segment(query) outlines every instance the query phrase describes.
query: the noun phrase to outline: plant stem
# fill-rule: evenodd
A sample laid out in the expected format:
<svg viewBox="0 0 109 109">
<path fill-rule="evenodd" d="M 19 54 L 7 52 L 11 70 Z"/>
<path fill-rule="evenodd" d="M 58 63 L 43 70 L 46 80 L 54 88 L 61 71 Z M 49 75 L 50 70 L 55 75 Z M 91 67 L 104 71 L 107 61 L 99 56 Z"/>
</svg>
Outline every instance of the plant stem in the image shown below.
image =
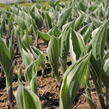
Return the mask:
<svg viewBox="0 0 109 109">
<path fill-rule="evenodd" d="M 61 69 L 63 75 L 65 71 L 66 71 L 67 67 L 67 60 L 62 60 L 61 63 Z"/>
<path fill-rule="evenodd" d="M 7 93 L 8 99 L 7 98 L 8 102 L 8 107 L 10 108 L 14 107 L 12 106 L 13 104 L 13 95 L 12 86 L 11 86 L 7 89 Z"/>
<path fill-rule="evenodd" d="M 95 66 L 90 66 L 92 67 L 91 76 L 95 86 L 98 96 L 100 102 L 101 108 L 102 109 L 104 109 L 106 107 L 103 94 L 102 89 L 101 75 L 100 73 L 99 75 L 99 71 L 98 71 L 93 67 Z"/>
<path fill-rule="evenodd" d="M 109 95 L 109 88 L 106 88 L 106 104 L 108 107 Z"/>
<path fill-rule="evenodd" d="M 87 87 L 85 91 L 86 95 L 86 98 L 88 103 L 90 107 L 90 109 L 96 109 L 96 106 L 93 102 L 91 95 L 90 87 L 89 80 L 87 86 Z"/>
<path fill-rule="evenodd" d="M 37 81 L 37 74 L 35 74 L 32 79 L 31 82 L 31 90 L 36 94 L 38 94 L 38 90 Z"/>
<path fill-rule="evenodd" d="M 8 97 L 7 96 L 8 107 L 11 109 L 12 109 L 13 101 L 13 96 L 12 83 L 12 74 L 10 72 L 10 75 L 6 76 L 6 83 L 7 91 L 7 95 Z"/>
<path fill-rule="evenodd" d="M 99 78 L 94 79 L 96 78 L 93 78 L 94 83 L 96 88 L 99 99 L 101 106 L 102 109 L 106 106 L 105 105 L 103 94 L 102 90 L 101 81 L 99 81 L 99 85 L 96 80 Z"/>
<path fill-rule="evenodd" d="M 1 76 L 4 77 L 4 72 L 2 66 L 0 64 L 0 68 Z"/>
</svg>

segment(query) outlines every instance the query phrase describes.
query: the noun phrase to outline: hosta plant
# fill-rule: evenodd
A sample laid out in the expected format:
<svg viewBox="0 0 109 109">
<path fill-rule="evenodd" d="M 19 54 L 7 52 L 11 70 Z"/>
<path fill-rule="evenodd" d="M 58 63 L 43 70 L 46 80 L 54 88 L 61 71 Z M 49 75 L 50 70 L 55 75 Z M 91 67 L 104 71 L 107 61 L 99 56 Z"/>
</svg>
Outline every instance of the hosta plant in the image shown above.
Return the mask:
<svg viewBox="0 0 109 109">
<path fill-rule="evenodd" d="M 90 89 L 89 78 L 91 77 L 94 83 L 98 96 L 100 103 L 100 108 L 104 108 L 108 106 L 109 97 L 108 92 L 109 87 L 108 84 L 108 72 L 107 59 L 108 55 L 104 53 L 108 50 L 106 46 L 107 45 L 106 42 L 108 30 L 108 22 L 105 23 L 98 28 L 93 31 L 92 34 L 92 40 L 91 38 L 90 43 L 87 48 L 83 40 L 84 39 L 79 38 L 82 36 L 73 30 L 73 33 L 71 38 L 72 40 L 73 53 L 74 52 L 76 56 L 76 62 L 74 63 L 66 70 L 61 88 L 60 95 L 60 108 L 63 109 L 70 109 L 72 105 L 72 101 L 73 101 L 78 90 L 81 86 L 81 85 L 86 88 L 86 97 L 91 109 L 95 109 L 96 107 L 92 100 L 91 95 Z M 106 96 L 103 96 L 102 84 L 104 84 L 104 85 L 106 89 Z M 74 42 L 74 38 L 78 38 L 75 40 Z M 80 52 L 77 51 L 79 50 Z M 105 57 L 107 58 L 102 58 Z M 75 46 L 76 44 L 77 46 Z M 75 48 L 77 47 L 77 49 Z M 65 99 L 66 98 L 68 99 Z"/>
<path fill-rule="evenodd" d="M 24 85 L 20 84 L 17 90 L 16 97 L 16 98 L 18 109 L 31 109 L 29 108 L 36 109 L 41 109 L 41 104 L 37 95 L 32 91 L 27 88 L 26 88 L 22 86 Z"/>
<path fill-rule="evenodd" d="M 6 80 L 6 84 L 8 99 L 8 105 L 11 106 L 12 104 L 13 99 L 12 86 L 12 78 L 13 72 L 14 60 L 13 47 L 12 43 L 12 39 L 9 40 L 9 44 L 6 43 L 6 40 L 0 37 L 0 62 L 3 68 L 5 74 Z"/>
<path fill-rule="evenodd" d="M 47 51 L 49 60 L 51 65 L 53 74 L 56 78 L 59 83 L 60 80 L 60 75 L 58 70 L 59 66 L 59 38 L 54 36 L 52 36 L 49 43 Z"/>
</svg>

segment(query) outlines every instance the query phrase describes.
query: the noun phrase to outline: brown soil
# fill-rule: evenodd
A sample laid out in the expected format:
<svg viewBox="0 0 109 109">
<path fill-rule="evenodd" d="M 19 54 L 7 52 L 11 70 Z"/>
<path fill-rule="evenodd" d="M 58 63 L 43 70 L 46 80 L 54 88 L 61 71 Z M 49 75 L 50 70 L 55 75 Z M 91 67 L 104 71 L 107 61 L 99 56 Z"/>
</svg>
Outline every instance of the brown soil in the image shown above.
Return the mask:
<svg viewBox="0 0 109 109">
<path fill-rule="evenodd" d="M 49 74 L 50 75 L 46 75 L 46 77 L 38 77 L 39 89 L 38 87 L 39 93 L 40 94 L 38 94 L 41 101 L 42 107 L 44 109 L 59 109 L 59 86 L 57 84 L 56 79 L 55 79 Z M 72 109 L 89 109 L 89 106 L 86 101 L 84 94 L 84 89 L 80 89 L 77 95 L 76 96 L 75 101 L 73 105 Z M 0 86 L 0 109 L 7 109 L 7 105 L 6 100 L 7 102 L 7 97 L 5 85 L 4 79 L 2 82 L 2 86 Z M 92 91 L 92 94 L 94 101 L 96 104 L 98 108 L 96 109 L 100 109 L 99 106 L 98 99 L 95 91 Z M 18 83 L 14 81 L 13 83 L 13 87 L 14 93 L 15 94 L 17 89 Z M 16 104 L 15 98 L 14 100 L 14 109 L 17 109 Z M 3 85 L 4 83 L 4 87 L 2 87 Z"/>
</svg>

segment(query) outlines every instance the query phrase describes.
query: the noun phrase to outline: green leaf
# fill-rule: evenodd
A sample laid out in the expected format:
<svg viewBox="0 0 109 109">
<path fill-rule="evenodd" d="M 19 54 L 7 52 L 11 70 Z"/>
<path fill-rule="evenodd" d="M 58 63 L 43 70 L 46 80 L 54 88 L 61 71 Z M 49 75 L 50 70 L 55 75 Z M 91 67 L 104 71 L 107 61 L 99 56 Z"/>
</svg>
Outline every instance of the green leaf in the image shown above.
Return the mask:
<svg viewBox="0 0 109 109">
<path fill-rule="evenodd" d="M 24 86 L 20 85 L 19 86 L 17 90 L 16 98 L 18 109 L 41 109 L 41 104 L 39 100 L 39 99 L 35 93 L 28 89 L 23 87 Z"/>
<path fill-rule="evenodd" d="M 79 17 L 76 19 L 74 28 L 76 29 L 74 30 L 78 30 L 83 22 L 84 18 L 84 15 L 80 13 Z"/>
<path fill-rule="evenodd" d="M 60 27 L 62 27 L 64 25 L 71 14 L 72 10 L 72 7 L 65 9 L 63 9 L 63 11 L 59 17 L 57 25 Z"/>
<path fill-rule="evenodd" d="M 104 23 L 98 19 L 95 18 L 91 16 L 88 18 L 92 21 L 90 22 L 93 22 L 93 25 L 96 27 L 98 27 L 102 25 Z"/>
<path fill-rule="evenodd" d="M 34 6 L 30 11 L 30 13 L 32 17 L 35 21 L 35 23 L 40 29 L 42 27 L 43 23 L 43 18 L 39 10 Z"/>
<path fill-rule="evenodd" d="M 105 86 L 107 87 L 105 88 L 109 88 L 109 83 L 108 85 L 109 77 L 109 59 L 107 59 L 104 64 L 103 69 L 104 70 L 102 78 Z"/>
<path fill-rule="evenodd" d="M 86 53 L 86 49 L 85 44 L 83 38 L 80 34 L 73 30 L 72 30 L 70 34 L 71 35 L 71 39 L 69 40 L 71 40 L 70 47 L 71 47 L 73 48 L 69 50 L 73 50 L 76 55 L 76 60 L 80 58 L 81 54 L 82 54 Z"/>
<path fill-rule="evenodd" d="M 25 78 L 28 83 L 30 83 L 30 81 L 31 81 L 33 76 L 38 72 L 40 64 L 40 58 L 38 57 L 35 61 L 31 62 L 28 66 L 27 65 L 24 73 L 25 77 Z"/>
<path fill-rule="evenodd" d="M 34 76 L 33 74 L 30 84 L 31 89 L 34 93 L 38 94 L 38 90 L 37 79 L 37 74 L 35 74 Z"/>
<path fill-rule="evenodd" d="M 30 48 L 30 47 L 32 44 L 32 36 L 27 34 L 26 32 L 22 38 L 21 36 L 21 43 L 23 47 L 23 48 L 27 49 L 25 48 Z"/>
<path fill-rule="evenodd" d="M 0 62 L 4 69 L 6 76 L 7 79 L 9 79 L 10 75 L 10 71 L 12 74 L 11 70 L 13 62 L 11 54 L 11 52 L 7 46 L 6 44 L 0 36 Z"/>
<path fill-rule="evenodd" d="M 70 26 L 67 27 L 63 30 L 61 36 L 60 34 L 61 40 L 60 44 L 61 42 L 60 55 L 60 59 L 62 71 L 64 73 L 67 67 L 67 57 L 69 50 L 69 46 L 70 32 Z"/>
<path fill-rule="evenodd" d="M 105 62 L 104 67 L 103 67 L 105 72 L 108 71 L 109 73 L 109 60 L 108 58 Z"/>
<path fill-rule="evenodd" d="M 34 64 L 36 62 L 34 62 L 30 64 L 26 67 L 26 68 L 24 73 L 25 77 L 27 83 L 30 83 L 31 80 L 33 75 L 33 70 Z"/>
<path fill-rule="evenodd" d="M 105 53 L 103 59 L 105 60 L 109 58 L 109 50 L 105 51 Z"/>
<path fill-rule="evenodd" d="M 91 37 L 91 33 L 93 28 L 93 23 L 91 23 L 85 32 L 83 36 L 84 40 L 86 44 L 90 41 Z"/>
<path fill-rule="evenodd" d="M 89 68 L 90 54 L 89 54 L 87 55 L 86 55 L 80 59 L 73 65 L 72 65 L 66 70 L 63 81 L 60 92 L 60 108 L 63 109 L 70 109 L 74 99 L 81 84 L 84 83 L 82 84 L 86 85 L 86 81 L 88 77 L 89 73 L 87 72 L 89 72 Z"/>
<path fill-rule="evenodd" d="M 42 13 L 44 14 L 44 22 L 46 28 L 47 26 L 47 29 L 51 29 L 52 27 L 52 23 L 51 18 L 48 13 L 44 12 L 46 13 Z"/>
<path fill-rule="evenodd" d="M 26 25 L 24 20 L 21 16 L 17 16 L 17 14 L 14 19 L 15 21 L 22 29 L 26 29 Z"/>
<path fill-rule="evenodd" d="M 43 39 L 44 40 L 49 41 L 51 36 L 48 34 L 43 32 L 37 31 L 39 37 Z"/>
<path fill-rule="evenodd" d="M 48 33 L 49 35 L 59 37 L 59 36 L 61 33 L 61 32 L 57 26 L 56 26 L 52 28 L 48 31 Z"/>
<path fill-rule="evenodd" d="M 102 60 L 104 55 L 104 51 L 105 43 L 107 36 L 107 23 L 105 23 L 105 24 L 94 30 L 92 34 L 92 53 L 94 57 L 96 60 L 100 60 L 101 59 Z"/>
<path fill-rule="evenodd" d="M 26 66 L 30 65 L 33 61 L 34 60 L 33 57 L 32 53 L 27 49 L 27 51 L 23 49 L 22 48 L 21 54 L 23 61 L 23 62 L 25 65 Z"/>
<path fill-rule="evenodd" d="M 59 64 L 59 39 L 57 37 L 53 36 L 52 36 L 50 41 L 48 47 L 47 51 L 49 60 L 52 68 L 53 74 L 57 77 L 55 78 L 59 78 L 59 74 L 58 70 Z"/>
<path fill-rule="evenodd" d="M 79 4 L 79 10 L 83 10 L 81 11 L 85 12 L 87 11 L 87 5 L 83 2 L 80 1 Z"/>
<path fill-rule="evenodd" d="M 46 56 L 42 53 L 44 52 L 42 52 L 37 48 L 33 47 L 33 55 L 35 53 L 37 56 L 38 54 L 39 64 L 42 68 L 42 70 L 44 70 L 46 61 Z M 36 57 L 36 56 L 35 55 L 35 57 Z"/>
<path fill-rule="evenodd" d="M 82 35 L 86 32 L 88 27 L 90 26 L 90 23 L 85 25 L 81 28 L 80 28 L 78 32 Z"/>
<path fill-rule="evenodd" d="M 99 60 L 96 60 L 92 54 L 91 56 L 91 63 L 90 70 L 91 76 L 93 80 L 95 87 L 96 88 L 100 103 L 102 107 L 102 109 L 105 105 L 103 91 L 101 87 L 102 87 L 102 83 L 105 84 L 103 85 L 107 87 L 107 78 L 106 80 L 107 77 L 103 69 L 103 61 Z"/>
</svg>

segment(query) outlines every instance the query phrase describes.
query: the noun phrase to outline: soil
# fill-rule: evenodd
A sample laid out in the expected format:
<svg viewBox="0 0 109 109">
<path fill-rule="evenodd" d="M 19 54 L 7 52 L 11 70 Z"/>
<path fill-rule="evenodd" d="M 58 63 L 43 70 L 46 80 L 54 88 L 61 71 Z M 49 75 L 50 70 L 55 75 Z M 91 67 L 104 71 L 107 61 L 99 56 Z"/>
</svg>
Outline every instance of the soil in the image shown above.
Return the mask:
<svg viewBox="0 0 109 109">
<path fill-rule="evenodd" d="M 39 86 L 38 87 L 39 93 L 38 95 L 40 99 L 42 105 L 42 109 L 59 109 L 59 99 L 60 87 L 58 86 L 55 78 L 51 76 L 51 68 L 49 64 L 47 64 L 47 68 L 45 70 L 45 75 L 43 76 L 41 76 L 41 71 L 38 72 L 38 82 Z M 89 109 L 89 106 L 86 101 L 84 94 L 84 88 L 81 88 L 78 92 L 73 103 L 73 105 L 72 109 Z M 5 79 L 6 78 L 1 75 L 0 76 L 0 109 L 8 109 L 7 106 L 7 102 L 6 104 L 7 98 L 6 90 Z M 16 58 L 16 62 L 14 70 L 15 73 L 13 75 L 13 92 L 15 95 L 18 85 L 17 79 L 18 81 L 17 74 L 16 75 L 18 68 L 18 67 L 22 62 L 22 60 L 19 54 L 18 56 L 17 54 Z M 45 42 L 39 39 L 38 41 L 38 45 L 37 45 L 41 51 L 43 51 L 46 55 L 46 51 L 47 45 L 44 43 Z M 96 94 L 96 90 L 92 91 L 92 96 L 96 105 L 98 105 L 97 108 L 97 109 L 101 109 L 99 107 L 98 98 Z M 14 109 L 17 109 L 15 97 L 14 100 Z M 70 63 L 72 62 L 68 62 L 68 65 L 72 64 Z M 25 81 L 23 81 L 23 82 L 25 86 Z"/>
<path fill-rule="evenodd" d="M 49 73 L 48 75 L 45 76 L 47 77 L 38 77 L 39 89 L 38 87 L 39 93 L 39 97 L 41 101 L 42 107 L 44 109 L 59 109 L 59 86 L 57 84 L 56 79 L 55 79 L 52 77 L 51 76 Z M 5 78 L 2 78 L 2 81 L 0 81 L 1 85 L 0 86 L 0 109 L 7 109 L 7 102 L 6 104 L 7 99 L 7 95 L 5 85 Z M 75 106 L 71 109 L 88 109 L 89 106 L 88 105 L 86 102 L 85 97 L 83 96 L 84 95 L 79 93 L 76 97 L 75 100 Z M 15 95 L 17 88 L 18 84 L 17 81 L 14 81 L 13 84 L 13 92 Z M 14 109 L 17 109 L 16 104 L 15 98 L 14 100 Z"/>
<path fill-rule="evenodd" d="M 38 81 L 39 85 L 38 87 L 39 93 L 38 95 L 41 101 L 42 107 L 42 109 L 59 109 L 59 93 L 60 93 L 59 91 L 60 89 L 58 85 L 57 84 L 56 79 L 53 78 L 53 76 L 52 78 L 50 74 L 49 74 L 44 77 L 38 77 Z M 84 89 L 82 89 L 84 88 L 80 89 L 75 98 L 72 109 L 89 109 L 89 106 L 86 101 L 84 94 Z M 5 78 L 2 78 L 2 81 L 0 81 L 1 85 L 0 86 L 0 109 L 8 109 L 7 106 L 7 102 L 6 104 L 7 99 L 7 95 L 5 85 Z M 96 91 L 92 91 L 92 96 L 96 105 L 98 105 L 97 107 L 98 107 L 97 109 L 101 109 L 99 107 L 98 97 L 97 98 Z M 15 80 L 17 80 L 15 77 L 13 84 L 13 92 L 15 95 L 18 86 L 18 82 Z M 14 98 L 14 109 L 17 109 L 16 102 Z M 24 83 L 25 85 L 25 82 Z"/>
</svg>

